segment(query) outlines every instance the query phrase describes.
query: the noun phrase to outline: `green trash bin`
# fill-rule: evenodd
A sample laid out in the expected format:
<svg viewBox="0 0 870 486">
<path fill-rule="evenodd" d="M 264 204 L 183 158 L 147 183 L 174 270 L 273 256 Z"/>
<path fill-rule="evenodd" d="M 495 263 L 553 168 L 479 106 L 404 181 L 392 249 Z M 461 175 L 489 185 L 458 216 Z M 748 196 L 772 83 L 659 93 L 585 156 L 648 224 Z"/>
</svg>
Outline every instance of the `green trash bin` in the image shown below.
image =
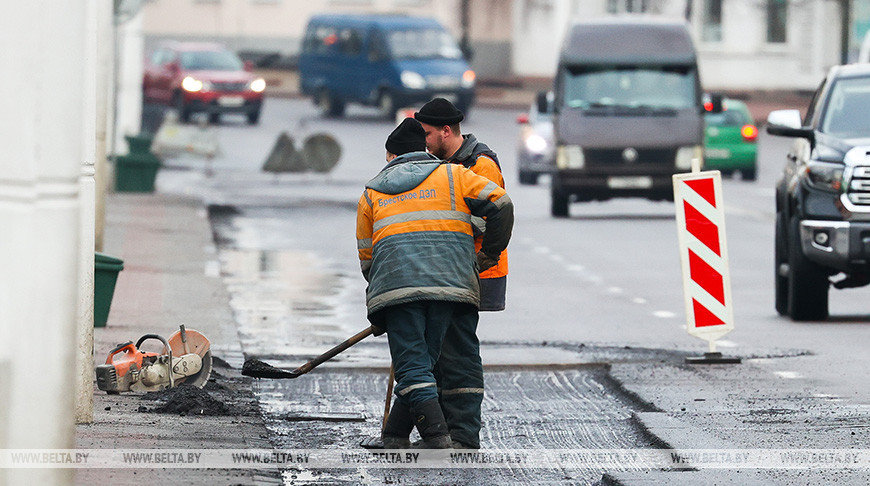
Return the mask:
<svg viewBox="0 0 870 486">
<path fill-rule="evenodd" d="M 149 150 L 154 137 L 146 135 L 131 136 L 125 136 L 129 146 L 129 154 L 115 156 L 115 189 L 119 192 L 153 192 L 157 173 L 161 165 L 161 160 Z"/>
<path fill-rule="evenodd" d="M 94 295 L 94 327 L 105 327 L 107 322 L 114 291 L 119 272 L 123 269 L 123 260 L 97 252 L 95 252 Z"/>
</svg>

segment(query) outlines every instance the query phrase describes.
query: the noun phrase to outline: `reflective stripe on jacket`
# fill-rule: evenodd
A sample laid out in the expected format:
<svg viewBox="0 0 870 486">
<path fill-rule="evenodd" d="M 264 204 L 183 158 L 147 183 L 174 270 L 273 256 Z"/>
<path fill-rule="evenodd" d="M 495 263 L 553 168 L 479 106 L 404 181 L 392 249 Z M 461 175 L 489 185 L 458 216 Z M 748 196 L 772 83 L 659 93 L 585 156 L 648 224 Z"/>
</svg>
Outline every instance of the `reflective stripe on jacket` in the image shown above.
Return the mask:
<svg viewBox="0 0 870 486">
<path fill-rule="evenodd" d="M 489 254 L 498 254 L 507 246 L 513 222 L 513 205 L 505 191 L 496 184 L 457 164 L 445 164 L 422 151 L 399 156 L 368 183 L 358 205 L 357 222 L 357 243 L 362 272 L 369 283 L 366 296 L 369 318 L 385 307 L 418 300 L 432 300 L 461 302 L 478 306 L 480 297 L 471 219 L 472 215 L 487 218 L 488 228 L 481 247 Z"/>
</svg>

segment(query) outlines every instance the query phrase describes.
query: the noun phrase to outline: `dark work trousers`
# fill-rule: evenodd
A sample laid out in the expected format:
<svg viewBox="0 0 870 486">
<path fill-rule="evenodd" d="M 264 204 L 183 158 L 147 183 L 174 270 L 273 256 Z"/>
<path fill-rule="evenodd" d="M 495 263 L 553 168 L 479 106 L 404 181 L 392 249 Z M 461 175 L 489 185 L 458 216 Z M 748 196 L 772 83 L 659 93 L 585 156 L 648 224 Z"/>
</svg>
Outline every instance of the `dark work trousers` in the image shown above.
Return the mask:
<svg viewBox="0 0 870 486">
<path fill-rule="evenodd" d="M 484 383 L 479 341 L 476 334 L 478 323 L 478 311 L 472 306 L 463 306 L 462 312 L 457 312 L 446 332 L 442 346 L 440 358 L 436 364 L 434 373 L 439 387 L 439 397 L 452 439 L 468 447 L 479 448 L 479 434 L 481 427 L 481 408 L 484 392 Z"/>
<path fill-rule="evenodd" d="M 397 400 L 410 407 L 438 397 L 436 381 L 433 371 L 442 349 L 443 339 L 455 316 L 467 307 L 474 308 L 465 304 L 437 301 L 418 301 L 391 306 L 380 311 L 387 335 L 396 381 L 395 392 Z"/>
</svg>

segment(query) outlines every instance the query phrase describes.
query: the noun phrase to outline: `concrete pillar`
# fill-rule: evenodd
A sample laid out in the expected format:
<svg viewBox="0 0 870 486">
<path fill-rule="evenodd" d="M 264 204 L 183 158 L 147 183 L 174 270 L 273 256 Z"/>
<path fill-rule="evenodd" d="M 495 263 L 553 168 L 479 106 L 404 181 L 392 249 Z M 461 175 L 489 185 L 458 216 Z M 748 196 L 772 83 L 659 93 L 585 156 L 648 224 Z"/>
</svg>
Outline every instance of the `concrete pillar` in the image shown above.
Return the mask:
<svg viewBox="0 0 870 486">
<path fill-rule="evenodd" d="M 86 79 L 83 99 L 85 103 L 82 127 L 83 153 L 79 185 L 80 217 L 80 238 L 78 266 L 78 287 L 76 369 L 75 396 L 75 423 L 93 423 L 93 394 L 94 368 L 93 345 L 94 327 L 94 266 L 96 197 L 95 172 L 97 109 L 98 82 L 97 30 L 99 26 L 98 15 L 111 15 L 111 11 L 100 9 L 99 4 L 112 5 L 104 0 L 87 0 L 84 5 L 87 11 L 86 51 L 85 64 Z"/>
<path fill-rule="evenodd" d="M 114 81 L 115 71 L 114 56 L 115 48 L 114 43 L 113 2 L 108 0 L 96 0 L 96 58 L 96 76 L 95 169 L 96 203 L 95 210 L 95 251 L 103 251 L 103 246 L 105 219 L 105 202 L 106 192 L 110 187 L 109 180 L 109 165 L 106 157 L 111 153 L 110 148 L 113 139 L 114 129 Z"/>
<path fill-rule="evenodd" d="M 78 2 L 19 2 L 0 16 L 0 63 L 8 74 L 0 77 L 0 142 L 3 151 L 0 157 L 0 274 L 0 359 L 8 370 L 7 393 L 0 395 L 0 406 L 6 415 L 4 446 L 11 449 L 34 448 L 73 448 L 75 435 L 73 388 L 75 368 L 80 210 L 78 198 L 83 147 L 81 122 L 84 118 L 86 11 Z M 2 478 L 8 484 L 71 485 L 74 469 L 6 469 Z"/>
<path fill-rule="evenodd" d="M 144 44 L 142 30 L 142 15 L 141 11 L 122 24 L 117 26 L 118 41 L 115 47 L 118 51 L 116 55 L 117 63 L 116 69 L 117 91 L 115 111 L 116 115 L 113 154 L 126 154 L 128 149 L 124 136 L 140 134 L 141 128 L 142 88 L 144 49 Z"/>
</svg>

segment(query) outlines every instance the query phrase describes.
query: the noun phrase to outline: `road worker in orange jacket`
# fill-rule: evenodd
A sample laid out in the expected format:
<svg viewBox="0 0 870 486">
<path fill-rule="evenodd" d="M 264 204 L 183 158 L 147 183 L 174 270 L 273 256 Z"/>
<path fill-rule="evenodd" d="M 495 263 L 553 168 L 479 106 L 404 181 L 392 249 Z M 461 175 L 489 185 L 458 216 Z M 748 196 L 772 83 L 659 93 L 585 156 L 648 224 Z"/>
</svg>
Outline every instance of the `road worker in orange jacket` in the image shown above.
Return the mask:
<svg viewBox="0 0 870 486">
<path fill-rule="evenodd" d="M 504 181 L 496 153 L 471 134 L 461 135 L 460 124 L 465 115 L 446 99 L 436 98 L 422 106 L 414 116 L 422 125 L 426 134 L 427 149 L 434 155 L 446 161 L 464 166 L 504 188 Z M 435 367 L 435 375 L 439 385 L 439 397 L 454 443 L 469 448 L 478 448 L 483 394 L 482 375 L 479 381 L 480 387 L 458 386 L 442 378 L 442 370 L 462 366 L 464 359 L 460 350 L 479 346 L 475 324 L 473 329 L 454 327 L 448 329 L 442 348 L 442 355 Z M 481 304 L 479 310 L 486 311 L 502 311 L 505 307 L 506 280 L 508 272 L 507 251 L 503 251 L 498 259 L 498 264 L 480 273 Z M 481 218 L 473 218 L 476 245 L 479 249 L 488 224 Z"/>
<path fill-rule="evenodd" d="M 504 178 L 495 152 L 471 134 L 461 135 L 460 124 L 465 115 L 449 101 L 443 98 L 434 98 L 413 115 L 422 125 L 426 134 L 427 148 L 431 154 L 445 161 L 461 164 L 467 168 L 505 188 Z M 498 265 L 481 273 L 481 311 L 502 311 L 505 307 L 506 282 L 508 273 L 507 250 L 500 255 Z M 485 224 L 481 218 L 474 218 L 477 249 L 479 249 Z"/>
<path fill-rule="evenodd" d="M 433 369 L 442 351 L 442 342 L 449 329 L 472 329 L 472 336 L 461 341 L 465 347 L 460 347 L 461 362 L 443 370 L 443 380 L 452 386 L 482 389 L 482 365 L 475 335 L 480 298 L 478 269 L 492 267 L 509 241 L 513 220 L 513 205 L 505 191 L 496 184 L 457 164 L 445 164 L 425 151 L 425 133 L 417 121 L 407 118 L 390 135 L 386 144 L 388 165 L 369 182 L 359 201 L 357 215 L 357 242 L 362 273 L 368 282 L 366 297 L 369 319 L 374 326 L 386 331 L 396 378 L 394 404 L 382 434 L 386 449 L 409 447 L 409 436 L 415 424 L 427 448 L 451 447 L 451 436 L 439 402 Z M 476 253 L 471 220 L 473 216 L 486 218 L 488 228 Z"/>
</svg>

